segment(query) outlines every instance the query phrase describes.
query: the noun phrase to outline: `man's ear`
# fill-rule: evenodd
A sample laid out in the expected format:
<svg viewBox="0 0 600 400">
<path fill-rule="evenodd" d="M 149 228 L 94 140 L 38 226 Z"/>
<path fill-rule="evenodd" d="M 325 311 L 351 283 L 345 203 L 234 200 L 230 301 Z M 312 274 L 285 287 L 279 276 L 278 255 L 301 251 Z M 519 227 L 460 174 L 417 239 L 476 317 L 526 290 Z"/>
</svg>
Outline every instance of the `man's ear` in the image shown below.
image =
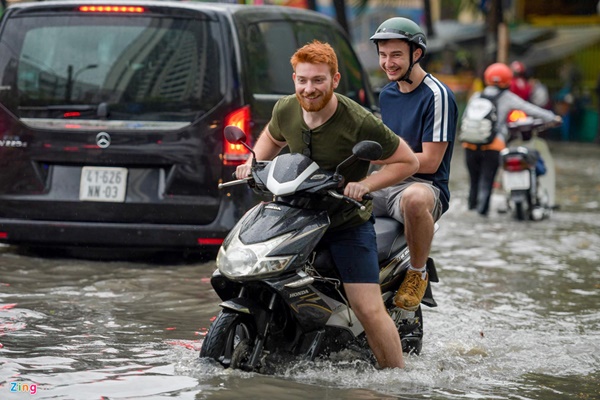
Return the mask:
<svg viewBox="0 0 600 400">
<path fill-rule="evenodd" d="M 333 87 L 334 89 L 338 87 L 340 79 L 341 79 L 341 75 L 338 70 L 338 72 L 335 73 L 333 77 Z"/>
<path fill-rule="evenodd" d="M 423 56 L 423 50 L 421 47 L 417 46 L 415 46 L 415 49 L 413 53 L 413 59 L 417 61 L 414 62 L 420 62 Z"/>
</svg>

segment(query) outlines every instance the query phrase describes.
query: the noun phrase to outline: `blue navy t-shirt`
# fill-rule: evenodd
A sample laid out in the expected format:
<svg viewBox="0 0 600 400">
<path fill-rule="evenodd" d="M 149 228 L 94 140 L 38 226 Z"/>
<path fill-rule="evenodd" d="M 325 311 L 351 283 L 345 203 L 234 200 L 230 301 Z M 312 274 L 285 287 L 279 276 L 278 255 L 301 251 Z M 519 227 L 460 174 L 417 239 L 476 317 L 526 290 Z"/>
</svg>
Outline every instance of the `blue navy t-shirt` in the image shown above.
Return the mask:
<svg viewBox="0 0 600 400">
<path fill-rule="evenodd" d="M 380 94 L 380 101 L 382 120 L 389 128 L 405 140 L 415 153 L 422 153 L 422 142 L 449 142 L 449 143 L 440 166 L 435 174 L 415 174 L 416 177 L 430 181 L 441 190 L 441 199 L 444 213 L 448 208 L 450 196 L 448 185 L 449 175 L 458 116 L 458 112 L 454 94 L 447 86 L 428 73 L 419 86 L 410 93 L 401 93 L 396 82 L 391 82 L 384 87 Z"/>
</svg>

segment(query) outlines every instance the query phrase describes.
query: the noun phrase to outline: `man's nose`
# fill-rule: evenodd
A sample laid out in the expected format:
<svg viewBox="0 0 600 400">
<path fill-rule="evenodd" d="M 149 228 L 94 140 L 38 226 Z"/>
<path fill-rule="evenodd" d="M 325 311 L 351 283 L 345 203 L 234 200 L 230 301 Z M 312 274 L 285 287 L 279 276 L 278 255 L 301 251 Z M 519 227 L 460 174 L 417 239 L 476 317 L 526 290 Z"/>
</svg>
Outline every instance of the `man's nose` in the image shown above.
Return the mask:
<svg viewBox="0 0 600 400">
<path fill-rule="evenodd" d="M 309 92 L 310 93 L 314 91 L 315 89 L 315 88 L 312 82 L 307 82 L 305 86 L 305 92 Z"/>
</svg>

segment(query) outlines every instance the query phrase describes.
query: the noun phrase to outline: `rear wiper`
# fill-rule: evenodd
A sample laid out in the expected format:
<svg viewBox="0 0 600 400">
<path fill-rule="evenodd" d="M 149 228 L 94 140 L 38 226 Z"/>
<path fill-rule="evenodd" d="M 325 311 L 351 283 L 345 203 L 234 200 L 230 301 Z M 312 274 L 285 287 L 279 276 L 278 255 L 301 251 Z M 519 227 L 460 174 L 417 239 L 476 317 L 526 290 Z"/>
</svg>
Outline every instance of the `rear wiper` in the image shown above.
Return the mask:
<svg viewBox="0 0 600 400">
<path fill-rule="evenodd" d="M 78 104 L 67 104 L 63 105 L 58 105 L 36 106 L 19 106 L 19 110 L 30 111 L 71 111 L 69 110 L 78 111 L 83 111 L 94 110 L 98 107 L 96 105 Z"/>
</svg>

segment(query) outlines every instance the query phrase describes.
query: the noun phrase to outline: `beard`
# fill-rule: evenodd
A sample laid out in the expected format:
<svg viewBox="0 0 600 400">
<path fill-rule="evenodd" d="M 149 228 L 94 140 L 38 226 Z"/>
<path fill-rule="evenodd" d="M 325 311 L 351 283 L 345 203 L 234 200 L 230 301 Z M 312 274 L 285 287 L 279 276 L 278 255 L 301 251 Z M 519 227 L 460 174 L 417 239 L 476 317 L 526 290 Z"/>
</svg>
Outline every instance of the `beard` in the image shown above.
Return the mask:
<svg viewBox="0 0 600 400">
<path fill-rule="evenodd" d="M 296 96 L 301 106 L 305 111 L 310 112 L 316 112 L 322 110 L 332 98 L 334 93 L 333 88 L 333 83 L 329 90 L 325 92 L 316 92 L 318 93 L 322 93 L 321 99 L 317 102 L 309 102 L 301 95 L 296 92 Z"/>
</svg>

